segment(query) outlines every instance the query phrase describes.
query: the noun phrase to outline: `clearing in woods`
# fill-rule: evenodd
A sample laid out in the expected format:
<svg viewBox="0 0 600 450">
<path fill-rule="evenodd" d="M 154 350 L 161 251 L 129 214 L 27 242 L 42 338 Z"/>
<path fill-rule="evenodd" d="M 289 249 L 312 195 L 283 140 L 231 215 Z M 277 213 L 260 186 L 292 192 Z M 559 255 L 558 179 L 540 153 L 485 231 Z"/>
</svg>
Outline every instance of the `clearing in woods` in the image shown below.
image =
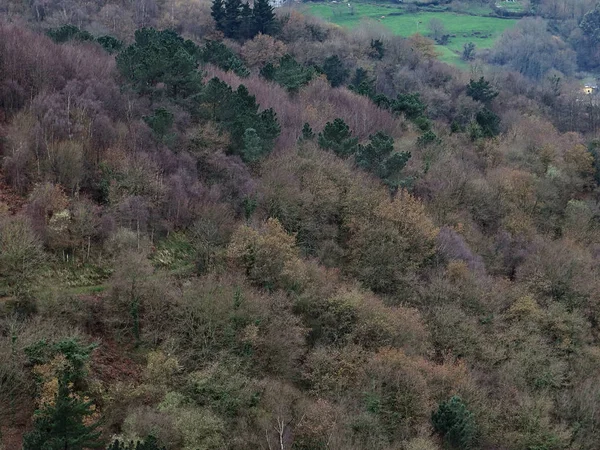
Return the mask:
<svg viewBox="0 0 600 450">
<path fill-rule="evenodd" d="M 344 27 L 354 28 L 364 21 L 373 21 L 387 28 L 396 34 L 407 37 L 418 32 L 426 36 L 430 35 L 429 22 L 433 19 L 439 19 L 444 25 L 446 32 L 450 37 L 447 45 L 436 45 L 441 60 L 460 67 L 468 66 L 461 58 L 464 44 L 471 42 L 475 44 L 477 49 L 488 49 L 492 47 L 496 39 L 507 29 L 512 27 L 518 20 L 486 16 L 490 9 L 473 11 L 462 13 L 447 11 L 422 11 L 410 12 L 401 6 L 386 4 L 376 4 L 357 2 L 350 3 L 344 2 L 330 3 L 308 3 L 306 12 L 313 15 Z"/>
</svg>

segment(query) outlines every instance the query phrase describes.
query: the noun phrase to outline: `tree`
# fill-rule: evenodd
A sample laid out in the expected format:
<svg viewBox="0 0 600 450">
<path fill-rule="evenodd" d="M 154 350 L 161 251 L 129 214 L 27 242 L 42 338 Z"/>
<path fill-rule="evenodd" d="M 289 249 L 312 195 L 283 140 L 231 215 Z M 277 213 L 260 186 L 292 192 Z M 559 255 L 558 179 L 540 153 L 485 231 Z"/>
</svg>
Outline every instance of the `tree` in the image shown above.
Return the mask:
<svg viewBox="0 0 600 450">
<path fill-rule="evenodd" d="M 353 138 L 348 125 L 340 118 L 336 118 L 333 123 L 327 122 L 323 130 L 318 137 L 318 142 L 321 147 L 328 150 L 333 150 L 335 154 L 341 157 L 347 157 L 355 153 L 358 148 L 358 138 Z"/>
<path fill-rule="evenodd" d="M 254 4 L 253 11 L 254 31 L 252 37 L 259 33 L 270 35 L 276 31 L 276 27 L 275 14 L 272 6 L 269 0 L 256 0 Z"/>
<path fill-rule="evenodd" d="M 323 66 L 323 70 L 331 84 L 332 87 L 337 87 L 343 84 L 349 75 L 349 71 L 345 68 L 343 63 L 337 55 L 333 55 L 325 59 Z"/>
<path fill-rule="evenodd" d="M 141 94 L 160 94 L 163 89 L 161 82 L 165 87 L 166 94 L 173 99 L 184 99 L 199 93 L 202 87 L 201 76 L 197 69 L 198 63 L 196 57 L 198 50 L 197 46 L 192 42 L 182 38 L 174 32 L 169 30 L 158 31 L 151 28 L 143 28 L 135 32 L 135 42 L 119 54 L 116 59 L 118 69 L 136 91 Z"/>
<path fill-rule="evenodd" d="M 398 114 L 403 112 L 407 118 L 411 120 L 414 120 L 424 115 L 426 108 L 425 104 L 422 101 L 419 93 L 408 93 L 406 94 L 398 94 L 396 99 L 391 102 L 390 107 L 391 111 Z"/>
<path fill-rule="evenodd" d="M 128 443 L 123 441 L 117 440 L 110 445 L 107 450 L 167 450 L 166 447 L 159 445 L 158 441 L 154 436 L 150 435 L 144 440 L 135 442 L 131 441 Z"/>
<path fill-rule="evenodd" d="M 411 152 L 400 152 L 393 155 L 394 145 L 393 138 L 380 131 L 373 135 L 369 136 L 370 142 L 367 146 L 359 145 L 356 157 L 357 164 L 362 168 L 371 172 L 386 182 L 391 183 L 391 177 L 402 170 L 410 158 Z"/>
<path fill-rule="evenodd" d="M 359 67 L 356 68 L 350 84 L 348 88 L 353 91 L 360 95 L 363 95 L 370 98 L 374 97 L 376 93 L 375 83 L 375 79 L 369 76 L 368 71 L 365 69 Z"/>
<path fill-rule="evenodd" d="M 242 16 L 242 5 L 241 0 L 225 0 L 224 9 L 223 28 L 222 30 L 226 37 L 233 39 L 236 39 L 240 37 L 240 30 L 242 23 L 241 14 Z"/>
<path fill-rule="evenodd" d="M 485 80 L 483 76 L 477 81 L 471 79 L 467 87 L 467 95 L 474 99 L 474 100 L 479 101 L 485 104 L 489 104 L 494 98 L 498 96 L 498 92 L 492 87 L 489 81 Z"/>
<path fill-rule="evenodd" d="M 211 15 L 215 22 L 217 30 L 224 31 L 225 27 L 225 17 L 226 17 L 224 4 L 223 0 L 213 0 L 211 8 Z"/>
<path fill-rule="evenodd" d="M 467 408 L 461 398 L 457 396 L 453 396 L 450 400 L 441 403 L 437 411 L 433 413 L 431 420 L 435 431 L 440 434 L 451 447 L 462 450 L 469 450 L 475 445 L 477 431 L 475 421 L 473 415 Z"/>
<path fill-rule="evenodd" d="M 154 111 L 153 115 L 143 117 L 144 120 L 152 130 L 155 134 L 155 135 L 161 139 L 163 139 L 171 127 L 173 123 L 173 114 L 164 108 L 159 108 Z"/>
<path fill-rule="evenodd" d="M 35 278 L 45 259 L 41 241 L 33 231 L 29 222 L 22 217 L 0 220 L 0 293 L 22 297 L 30 290 L 32 282 Z"/>
<path fill-rule="evenodd" d="M 63 25 L 62 27 L 51 29 L 47 31 L 47 35 L 53 40 L 58 43 L 63 43 L 71 40 L 86 41 L 93 41 L 94 37 L 88 32 L 80 29 L 73 25 Z"/>
<path fill-rule="evenodd" d="M 97 448 L 103 446 L 98 440 L 100 433 L 97 429 L 97 424 L 86 425 L 85 420 L 93 414 L 92 402 L 84 400 L 73 394 L 68 378 L 63 375 L 59 380 L 58 392 L 55 397 L 54 403 L 45 407 L 41 410 L 36 411 L 34 418 L 34 429 L 24 437 L 23 450 L 81 450 L 89 448 Z"/>
<path fill-rule="evenodd" d="M 116 37 L 106 35 L 101 37 L 97 38 L 97 42 L 109 53 L 112 54 L 120 51 L 123 46 L 123 41 L 115 38 Z"/>
<path fill-rule="evenodd" d="M 257 161 L 263 156 L 264 150 L 262 145 L 261 140 L 257 133 L 255 129 L 251 128 L 247 128 L 244 133 L 243 140 L 244 149 L 243 147 L 243 159 L 248 162 L 252 163 Z"/>
<path fill-rule="evenodd" d="M 83 345 L 74 339 L 67 339 L 53 345 L 40 341 L 25 349 L 30 361 L 35 364 L 42 383 L 43 396 L 39 402 L 39 407 L 34 416 L 33 430 L 24 436 L 23 450 L 81 450 L 103 446 L 99 440 L 100 432 L 96 431 L 98 424 L 93 421 L 94 410 L 93 403 L 82 394 L 80 389 L 85 382 L 87 371 L 86 366 L 89 356 L 95 345 Z"/>
<path fill-rule="evenodd" d="M 372 39 L 370 44 L 371 50 L 371 54 L 377 59 L 381 60 L 385 54 L 385 48 L 383 42 L 379 39 Z"/>
<path fill-rule="evenodd" d="M 247 77 L 250 73 L 240 58 L 222 42 L 218 41 L 208 41 L 198 54 L 198 58 L 203 62 L 213 64 L 226 71 L 232 71 L 242 77 Z"/>
<path fill-rule="evenodd" d="M 485 108 L 476 114 L 476 124 L 481 128 L 482 137 L 493 137 L 498 135 L 500 131 L 500 118 L 492 111 L 487 108 Z"/>
<path fill-rule="evenodd" d="M 315 134 L 310 126 L 308 122 L 303 125 L 302 132 L 302 136 L 301 134 L 300 140 L 305 141 L 312 140 L 315 138 Z"/>
<path fill-rule="evenodd" d="M 474 43 L 473 42 L 469 42 L 464 44 L 461 58 L 465 61 L 472 61 L 475 57 L 475 51 L 476 47 Z"/>
<path fill-rule="evenodd" d="M 585 35 L 593 41 L 597 43 L 600 42 L 600 3 L 598 3 L 594 9 L 586 13 L 583 19 L 580 24 L 580 27 Z"/>
<path fill-rule="evenodd" d="M 434 18 L 428 22 L 428 27 L 431 33 L 431 37 L 437 42 L 439 43 L 446 34 L 446 30 L 443 22 L 440 19 Z"/>
<path fill-rule="evenodd" d="M 291 93 L 296 94 L 301 87 L 309 83 L 314 74 L 314 70 L 311 68 L 307 68 L 298 63 L 290 54 L 285 54 L 279 61 L 277 67 L 269 63 L 260 71 L 261 75 L 268 80 L 272 80 L 284 87 Z"/>
</svg>

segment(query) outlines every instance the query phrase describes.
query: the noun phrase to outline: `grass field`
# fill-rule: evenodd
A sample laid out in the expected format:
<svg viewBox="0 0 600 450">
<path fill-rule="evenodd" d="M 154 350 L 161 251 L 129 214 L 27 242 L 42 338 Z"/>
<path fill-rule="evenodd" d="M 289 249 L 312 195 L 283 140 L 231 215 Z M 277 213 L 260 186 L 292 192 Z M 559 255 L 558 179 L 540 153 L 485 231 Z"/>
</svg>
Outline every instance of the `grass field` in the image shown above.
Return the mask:
<svg viewBox="0 0 600 450">
<path fill-rule="evenodd" d="M 452 35 L 449 42 L 445 47 L 437 45 L 441 60 L 462 67 L 466 65 L 460 58 L 464 43 L 473 42 L 478 49 L 491 48 L 496 40 L 504 30 L 513 26 L 517 20 L 458 13 L 452 12 L 426 12 L 422 11 L 410 13 L 405 11 L 400 6 L 363 3 L 353 3 L 353 15 L 347 3 L 310 3 L 307 8 L 308 13 L 344 27 L 352 28 L 367 20 L 371 20 L 389 29 L 396 34 L 403 36 L 409 36 L 418 32 L 424 35 L 429 33 L 428 24 L 431 19 L 438 19 L 443 22 L 448 34 Z"/>
</svg>

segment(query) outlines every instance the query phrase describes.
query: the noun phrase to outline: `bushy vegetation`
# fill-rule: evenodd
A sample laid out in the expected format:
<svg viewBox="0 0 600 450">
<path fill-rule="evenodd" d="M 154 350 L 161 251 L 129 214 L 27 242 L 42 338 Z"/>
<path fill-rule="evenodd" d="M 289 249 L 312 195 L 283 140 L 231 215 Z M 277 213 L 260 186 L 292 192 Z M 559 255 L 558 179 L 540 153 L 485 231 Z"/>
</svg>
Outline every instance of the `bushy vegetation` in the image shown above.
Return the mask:
<svg viewBox="0 0 600 450">
<path fill-rule="evenodd" d="M 519 54 L 493 50 L 504 66 L 464 73 L 437 60 L 434 41 L 421 37 L 403 38 L 368 28 L 349 32 L 292 11 L 279 9 L 269 27 L 233 37 L 211 15 L 211 3 L 168 1 L 115 4 L 11 3 L 1 11 L 12 18 L 0 24 L 0 448 L 55 449 L 165 450 L 232 449 L 431 450 L 436 449 L 595 450 L 600 439 L 598 331 L 600 317 L 598 104 L 581 101 L 577 83 L 540 63 L 527 74 L 512 64 Z M 229 18 L 258 26 L 259 8 L 231 1 Z M 514 38 L 532 39 L 544 30 L 538 19 L 527 19 L 514 29 Z M 594 12 L 587 16 L 581 39 L 593 39 Z M 433 22 L 439 40 L 446 31 Z"/>
</svg>

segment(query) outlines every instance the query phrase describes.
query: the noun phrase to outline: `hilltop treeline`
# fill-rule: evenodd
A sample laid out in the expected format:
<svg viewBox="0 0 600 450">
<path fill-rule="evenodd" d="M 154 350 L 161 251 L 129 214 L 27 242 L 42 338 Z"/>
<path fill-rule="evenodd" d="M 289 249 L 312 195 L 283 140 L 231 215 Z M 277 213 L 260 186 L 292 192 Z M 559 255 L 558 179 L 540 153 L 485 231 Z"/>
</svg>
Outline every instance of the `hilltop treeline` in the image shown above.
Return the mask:
<svg viewBox="0 0 600 450">
<path fill-rule="evenodd" d="M 149 3 L 89 5 L 67 29 L 60 23 L 41 32 L 24 24 L 0 23 L 0 436 L 6 449 L 316 449 L 509 449 L 524 450 L 595 449 L 599 436 L 598 358 L 600 213 L 597 198 L 600 175 L 597 105 L 577 101 L 577 88 L 562 76 L 536 84 L 514 71 L 491 69 L 467 75 L 436 61 L 432 42 L 419 36 L 407 40 L 366 29 L 348 33 L 293 12 L 275 17 L 267 33 L 225 39 L 212 20 L 210 6 L 185 2 L 154 6 Z M 34 14 L 47 22 L 60 14 L 49 2 L 22 11 L 23 4 L 10 4 L 11 16 Z M 99 29 L 103 10 L 121 11 Z"/>
</svg>

